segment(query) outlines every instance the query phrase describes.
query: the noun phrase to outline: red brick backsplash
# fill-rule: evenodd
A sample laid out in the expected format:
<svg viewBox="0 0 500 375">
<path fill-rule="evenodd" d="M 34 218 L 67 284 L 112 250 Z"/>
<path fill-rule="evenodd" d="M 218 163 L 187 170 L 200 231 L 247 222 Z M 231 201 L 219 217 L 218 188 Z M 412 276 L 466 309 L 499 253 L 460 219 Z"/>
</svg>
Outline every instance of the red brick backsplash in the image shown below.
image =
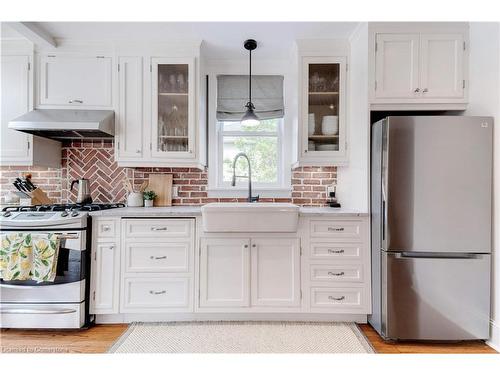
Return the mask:
<svg viewBox="0 0 500 375">
<path fill-rule="evenodd" d="M 75 192 L 69 190 L 71 181 L 80 178 L 88 178 L 91 182 L 92 199 L 96 202 L 123 202 L 126 198 L 126 193 L 122 181 L 127 176 L 137 188 L 152 173 L 173 173 L 173 182 L 178 188 L 178 197 L 173 199 L 173 205 L 200 205 L 212 202 L 232 202 L 245 201 L 245 198 L 209 198 L 207 191 L 208 178 L 207 171 L 193 168 L 152 168 L 148 167 L 128 168 L 119 167 L 114 159 L 114 152 L 113 143 L 108 141 L 74 141 L 63 144 L 62 155 L 62 168 L 21 167 L 5 166 L 0 167 L 0 187 L 2 196 L 9 190 L 14 190 L 12 183 L 16 177 L 22 177 L 28 172 L 33 175 L 33 183 L 46 191 L 55 202 L 73 202 L 76 198 Z M 260 198 L 264 202 L 290 202 L 305 206 L 325 206 L 327 196 L 327 187 L 336 181 L 336 167 L 328 166 L 326 167 L 300 167 L 293 170 L 291 183 L 292 189 L 291 198 Z"/>
</svg>

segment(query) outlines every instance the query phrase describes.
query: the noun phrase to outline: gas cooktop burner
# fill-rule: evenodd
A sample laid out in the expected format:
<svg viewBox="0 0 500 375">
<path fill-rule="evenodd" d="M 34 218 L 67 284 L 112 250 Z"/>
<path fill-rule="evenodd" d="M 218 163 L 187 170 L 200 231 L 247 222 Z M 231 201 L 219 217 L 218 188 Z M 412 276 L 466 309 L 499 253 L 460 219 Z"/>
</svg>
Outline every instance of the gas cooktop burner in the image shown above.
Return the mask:
<svg viewBox="0 0 500 375">
<path fill-rule="evenodd" d="M 17 206 L 5 207 L 2 211 L 16 212 L 21 211 L 39 211 L 43 212 L 48 211 L 96 211 L 117 208 L 125 207 L 124 203 L 94 203 L 90 204 L 54 204 L 44 205 L 22 206 Z"/>
</svg>

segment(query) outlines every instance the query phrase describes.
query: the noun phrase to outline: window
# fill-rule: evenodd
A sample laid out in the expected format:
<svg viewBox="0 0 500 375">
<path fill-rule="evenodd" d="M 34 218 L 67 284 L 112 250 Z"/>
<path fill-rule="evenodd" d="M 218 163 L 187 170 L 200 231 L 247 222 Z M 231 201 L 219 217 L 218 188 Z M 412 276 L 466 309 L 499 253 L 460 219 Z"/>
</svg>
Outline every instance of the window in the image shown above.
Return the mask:
<svg viewBox="0 0 500 375">
<path fill-rule="evenodd" d="M 282 144 L 281 139 L 283 119 L 281 118 L 262 120 L 258 126 L 244 126 L 238 121 L 218 121 L 218 145 L 220 160 L 218 173 L 219 179 L 219 186 L 230 186 L 232 179 L 233 171 L 232 167 L 234 158 L 238 153 L 242 152 L 246 154 L 250 160 L 252 169 L 252 181 L 255 187 L 278 187 L 282 185 Z M 247 162 L 245 158 L 239 158 L 235 167 L 236 176 L 247 175 L 248 170 Z M 237 185 L 245 186 L 248 182 L 237 178 Z"/>
<path fill-rule="evenodd" d="M 256 113 L 260 119 L 260 124 L 256 126 L 248 126 L 242 125 L 240 120 L 244 113 L 246 104 L 248 100 L 248 75 L 218 75 L 214 77 L 217 83 L 211 94 L 216 96 L 213 120 L 209 146 L 211 156 L 209 170 L 209 191 L 215 192 L 210 196 L 241 196 L 242 190 L 247 190 L 248 180 L 244 178 L 236 178 L 236 187 L 231 186 L 233 171 L 232 167 L 235 156 L 239 153 L 245 153 L 250 160 L 252 172 L 252 186 L 260 196 L 277 197 L 290 196 L 289 173 L 284 167 L 286 160 L 284 151 L 287 143 L 284 138 L 285 130 L 285 124 L 283 83 L 284 77 L 280 75 L 262 75 L 252 76 L 252 101 L 256 108 Z M 236 163 L 235 172 L 236 176 L 248 176 L 248 161 L 242 156 Z M 219 189 L 220 195 L 215 193 Z"/>
</svg>

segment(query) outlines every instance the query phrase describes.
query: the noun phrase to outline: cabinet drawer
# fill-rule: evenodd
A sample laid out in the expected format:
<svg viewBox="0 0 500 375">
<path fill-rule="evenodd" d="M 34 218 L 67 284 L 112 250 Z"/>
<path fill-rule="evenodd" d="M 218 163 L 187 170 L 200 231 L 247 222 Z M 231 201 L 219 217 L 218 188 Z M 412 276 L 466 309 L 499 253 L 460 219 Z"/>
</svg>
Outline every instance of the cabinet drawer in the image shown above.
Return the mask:
<svg viewBox="0 0 500 375">
<path fill-rule="evenodd" d="M 331 243 L 310 243 L 310 255 L 311 259 L 321 259 L 340 260 L 361 259 L 362 255 L 362 249 L 363 249 L 361 244 L 353 244 Z"/>
<path fill-rule="evenodd" d="M 189 306 L 189 288 L 190 278 L 125 278 L 123 310 L 148 309 L 175 308 L 185 308 Z"/>
<path fill-rule="evenodd" d="M 164 238 L 172 237 L 179 238 L 188 238 L 191 234 L 191 228 L 193 220 L 189 219 L 161 219 L 147 220 L 136 219 L 132 220 L 125 220 L 125 237 L 130 238 Z"/>
<path fill-rule="evenodd" d="M 339 265 L 317 264 L 311 264 L 310 267 L 310 273 L 311 281 L 316 282 L 362 282 L 363 278 L 362 265 Z"/>
<path fill-rule="evenodd" d="M 311 288 L 311 307 L 322 308 L 327 307 L 352 308 L 362 308 L 362 288 Z"/>
<path fill-rule="evenodd" d="M 337 221 L 311 220 L 310 225 L 310 237 L 319 237 L 328 238 L 332 240 L 347 240 L 362 241 L 362 233 L 363 221 Z"/>
<path fill-rule="evenodd" d="M 111 238 L 115 237 L 116 231 L 115 225 L 115 221 L 113 220 L 99 220 L 96 225 L 97 225 L 97 238 Z"/>
<path fill-rule="evenodd" d="M 125 246 L 126 254 L 126 263 L 125 272 L 188 272 L 189 262 L 189 255 L 191 247 L 190 241 L 184 242 L 156 242 L 152 243 L 142 242 L 139 243 L 127 242 Z"/>
</svg>

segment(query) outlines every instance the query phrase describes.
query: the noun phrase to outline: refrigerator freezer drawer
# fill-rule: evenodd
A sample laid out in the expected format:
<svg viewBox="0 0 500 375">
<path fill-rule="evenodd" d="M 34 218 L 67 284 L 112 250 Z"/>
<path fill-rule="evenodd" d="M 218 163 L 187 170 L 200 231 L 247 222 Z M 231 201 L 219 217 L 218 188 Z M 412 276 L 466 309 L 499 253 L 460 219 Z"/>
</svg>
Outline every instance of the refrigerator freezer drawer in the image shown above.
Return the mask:
<svg viewBox="0 0 500 375">
<path fill-rule="evenodd" d="M 383 299 L 383 324 L 386 338 L 395 339 L 450 340 L 489 339 L 490 285 L 490 255 L 468 255 L 464 257 L 446 258 L 442 256 L 413 257 L 399 253 L 388 253 L 382 252 L 383 284 L 386 294 Z"/>
</svg>

